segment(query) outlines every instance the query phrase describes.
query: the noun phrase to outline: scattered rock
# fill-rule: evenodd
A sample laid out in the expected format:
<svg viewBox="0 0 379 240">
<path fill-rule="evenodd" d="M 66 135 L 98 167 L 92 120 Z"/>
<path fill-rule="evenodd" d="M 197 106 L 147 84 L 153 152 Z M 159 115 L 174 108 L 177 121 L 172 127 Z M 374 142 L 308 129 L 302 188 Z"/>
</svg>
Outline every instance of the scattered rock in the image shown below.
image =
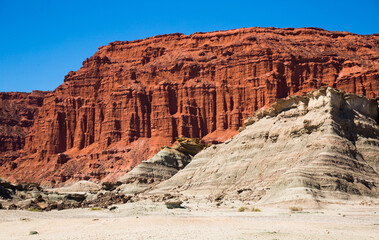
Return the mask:
<svg viewBox="0 0 379 240">
<path fill-rule="evenodd" d="M 47 209 L 49 205 L 48 204 L 47 202 L 38 202 L 37 204 L 40 209 L 43 210 Z"/>
<path fill-rule="evenodd" d="M 115 206 L 112 206 L 108 208 L 110 211 L 113 211 L 117 209 L 119 207 Z"/>
<path fill-rule="evenodd" d="M 181 205 L 183 202 L 179 200 L 169 200 L 171 201 L 166 201 L 165 204 L 168 209 L 180 208 L 184 208 Z"/>
<path fill-rule="evenodd" d="M 81 194 L 83 193 L 71 193 L 73 194 L 68 194 L 67 197 L 67 199 L 72 200 L 79 202 L 81 202 L 85 200 L 86 199 L 86 195 L 85 193 Z"/>
<path fill-rule="evenodd" d="M 13 204 L 11 204 L 8 206 L 8 210 L 17 210 L 18 206 L 17 208 L 17 205 Z"/>
<path fill-rule="evenodd" d="M 103 182 L 101 188 L 104 190 L 108 191 L 112 191 L 116 189 L 116 188 L 122 184 L 121 182 L 117 181 L 118 182 L 113 183 L 115 182 Z"/>
</svg>

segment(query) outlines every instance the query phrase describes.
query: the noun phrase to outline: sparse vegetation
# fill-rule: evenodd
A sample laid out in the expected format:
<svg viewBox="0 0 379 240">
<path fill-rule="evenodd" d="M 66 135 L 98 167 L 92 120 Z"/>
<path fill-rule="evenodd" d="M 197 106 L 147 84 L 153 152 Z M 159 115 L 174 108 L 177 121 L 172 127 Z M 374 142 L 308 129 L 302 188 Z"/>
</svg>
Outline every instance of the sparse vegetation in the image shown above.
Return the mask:
<svg viewBox="0 0 379 240">
<path fill-rule="evenodd" d="M 290 211 L 293 212 L 299 212 L 303 211 L 303 208 L 301 207 L 289 207 Z"/>
<path fill-rule="evenodd" d="M 238 212 L 244 212 L 249 209 L 246 207 L 240 207 L 238 210 Z"/>
<path fill-rule="evenodd" d="M 93 207 L 89 210 L 94 211 L 101 210 L 101 208 L 99 207 Z"/>
<path fill-rule="evenodd" d="M 254 207 L 250 210 L 253 212 L 260 212 L 262 211 L 258 208 Z"/>
<path fill-rule="evenodd" d="M 238 207 L 238 212 L 244 212 L 249 211 L 249 208 L 244 206 L 243 206 L 239 208 Z M 261 212 L 261 210 L 259 208 L 253 207 L 252 206 L 251 212 Z"/>
<path fill-rule="evenodd" d="M 29 208 L 25 210 L 27 211 L 38 212 L 42 212 L 42 209 L 36 208 Z"/>
</svg>

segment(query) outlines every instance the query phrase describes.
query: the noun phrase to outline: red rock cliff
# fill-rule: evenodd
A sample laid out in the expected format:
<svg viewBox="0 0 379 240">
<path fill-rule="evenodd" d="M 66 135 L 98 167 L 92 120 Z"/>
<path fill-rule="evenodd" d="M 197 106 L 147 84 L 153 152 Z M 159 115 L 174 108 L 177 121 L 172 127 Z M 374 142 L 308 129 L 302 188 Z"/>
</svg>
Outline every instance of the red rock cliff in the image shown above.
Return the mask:
<svg viewBox="0 0 379 240">
<path fill-rule="evenodd" d="M 16 159 L 22 154 L 21 150 L 24 148 L 25 142 L 25 138 L 30 129 L 33 125 L 35 116 L 37 115 L 39 109 L 42 105 L 44 96 L 47 92 L 34 91 L 31 93 L 24 93 L 16 92 L 0 93 L 0 164 Z M 16 167 L 15 163 L 11 164 L 12 168 Z"/>
<path fill-rule="evenodd" d="M 59 183 L 70 180 L 95 179 L 112 180 L 122 175 L 148 156 L 158 150 L 160 146 L 172 144 L 177 136 L 200 137 L 223 140 L 233 135 L 242 124 L 244 119 L 258 109 L 290 94 L 303 94 L 321 86 L 330 86 L 374 98 L 379 95 L 379 35 L 364 36 L 343 32 L 333 32 L 312 28 L 292 29 L 251 28 L 209 33 L 196 33 L 191 35 L 173 34 L 152 37 L 143 40 L 114 42 L 102 47 L 90 58 L 85 60 L 81 69 L 75 72 L 69 72 L 61 86 L 46 96 L 34 125 L 26 140 L 25 150 L 29 156 L 16 160 L 18 167 L 10 171 L 9 164 L 3 164 L 0 173 L 6 177 L 12 176 L 16 180 Z"/>
</svg>

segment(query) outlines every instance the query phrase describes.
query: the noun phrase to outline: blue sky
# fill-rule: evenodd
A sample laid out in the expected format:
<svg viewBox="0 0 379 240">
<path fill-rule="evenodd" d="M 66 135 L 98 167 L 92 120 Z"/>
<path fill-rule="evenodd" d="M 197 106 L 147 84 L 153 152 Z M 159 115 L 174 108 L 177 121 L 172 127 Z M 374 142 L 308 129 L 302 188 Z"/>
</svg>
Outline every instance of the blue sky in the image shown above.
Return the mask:
<svg viewBox="0 0 379 240">
<path fill-rule="evenodd" d="M 71 70 L 77 70 L 82 66 L 82 62 L 96 52 L 98 47 L 117 40 L 133 40 L 166 33 L 180 32 L 186 34 L 202 31 L 226 30 L 244 27 L 320 27 L 328 30 L 345 31 L 361 34 L 368 34 L 379 33 L 379 0 L 341 1 L 325 0 L 313 1 L 261 1 L 151 1 L 98 1 L 94 0 L 90 1 L 70 0 L 60 1 L 48 0 L 44 1 L 0 0 L 0 91 L 12 91 L 53 90 L 62 83 L 65 75 Z"/>
</svg>

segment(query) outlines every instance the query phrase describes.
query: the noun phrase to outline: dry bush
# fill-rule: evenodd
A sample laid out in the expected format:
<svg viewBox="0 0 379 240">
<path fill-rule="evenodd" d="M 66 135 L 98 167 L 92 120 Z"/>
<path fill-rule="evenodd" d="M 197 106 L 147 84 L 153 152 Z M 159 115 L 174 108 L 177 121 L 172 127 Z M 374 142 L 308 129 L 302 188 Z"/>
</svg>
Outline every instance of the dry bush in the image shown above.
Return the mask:
<svg viewBox="0 0 379 240">
<path fill-rule="evenodd" d="M 303 211 L 303 208 L 301 207 L 289 207 L 290 211 L 293 212 L 298 212 Z"/>
<path fill-rule="evenodd" d="M 42 209 L 36 208 L 29 208 L 25 210 L 27 211 L 38 212 L 42 212 Z"/>
<path fill-rule="evenodd" d="M 90 210 L 92 211 L 101 210 L 101 208 L 99 207 L 92 207 Z"/>
<path fill-rule="evenodd" d="M 260 212 L 262 211 L 258 208 L 254 207 L 250 210 L 253 212 Z"/>
<path fill-rule="evenodd" d="M 249 209 L 246 207 L 240 207 L 238 210 L 238 212 L 244 212 Z"/>
</svg>

